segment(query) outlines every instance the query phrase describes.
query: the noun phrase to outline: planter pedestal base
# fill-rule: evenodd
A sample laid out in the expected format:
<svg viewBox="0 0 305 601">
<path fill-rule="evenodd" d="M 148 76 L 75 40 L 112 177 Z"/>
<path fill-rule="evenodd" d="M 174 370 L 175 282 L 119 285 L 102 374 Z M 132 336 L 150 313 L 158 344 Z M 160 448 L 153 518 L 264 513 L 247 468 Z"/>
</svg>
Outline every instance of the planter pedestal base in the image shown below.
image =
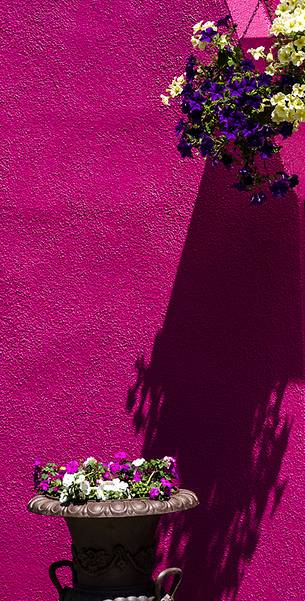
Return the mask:
<svg viewBox="0 0 305 601">
<path fill-rule="evenodd" d="M 63 506 L 56 500 L 43 495 L 37 495 L 30 501 L 28 508 L 31 512 L 44 515 L 64 517 L 72 539 L 72 553 L 73 561 L 65 560 L 53 563 L 49 568 L 50 577 L 59 594 L 59 601 L 162 601 L 172 601 L 181 580 L 182 572 L 180 568 L 170 568 L 161 572 L 155 583 L 152 576 L 155 562 L 155 533 L 161 515 L 193 508 L 199 503 L 193 491 L 181 490 L 166 501 L 157 501 L 149 499 L 131 499 L 99 502 L 90 501 L 82 505 Z M 72 588 L 62 587 L 58 578 L 57 570 L 63 567 L 69 567 L 72 571 Z M 171 579 L 168 593 L 166 586 Z"/>
</svg>

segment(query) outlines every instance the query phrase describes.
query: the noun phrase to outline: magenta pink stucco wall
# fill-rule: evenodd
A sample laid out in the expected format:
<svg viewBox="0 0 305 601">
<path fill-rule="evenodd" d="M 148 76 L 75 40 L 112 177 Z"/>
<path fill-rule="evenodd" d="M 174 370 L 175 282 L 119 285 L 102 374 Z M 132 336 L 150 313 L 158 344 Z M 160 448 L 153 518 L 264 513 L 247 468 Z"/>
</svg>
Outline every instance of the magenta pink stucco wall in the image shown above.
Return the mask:
<svg viewBox="0 0 305 601">
<path fill-rule="evenodd" d="M 69 541 L 63 522 L 26 514 L 25 507 L 31 493 L 31 464 L 37 456 L 62 460 L 96 453 L 107 459 L 119 448 L 131 454 L 177 454 L 184 483 L 198 492 L 202 507 L 186 517 L 183 535 L 181 518 L 174 529 L 168 524 L 163 548 L 165 561 L 181 561 L 181 550 L 186 548 L 184 597 L 205 601 L 303 601 L 301 525 L 303 377 L 302 303 L 304 163 L 303 158 L 304 131 L 286 145 L 282 158 L 286 166 L 302 176 L 297 196 L 253 209 L 242 195 L 232 194 L 230 175 L 204 166 L 200 161 L 182 162 L 174 149 L 173 116 L 159 105 L 158 97 L 172 76 L 183 69 L 192 24 L 201 18 L 211 19 L 227 13 L 223 0 L 115 0 L 2 0 L 0 7 L 1 33 L 1 124 L 0 147 L 1 214 L 1 405 L 3 416 L 1 444 L 1 598 L 5 601 L 40 601 L 57 599 L 46 574 L 49 562 L 69 556 Z M 255 2 L 231 1 L 230 7 L 242 30 Z M 260 13 L 248 34 L 262 38 L 266 33 L 266 17 Z"/>
</svg>

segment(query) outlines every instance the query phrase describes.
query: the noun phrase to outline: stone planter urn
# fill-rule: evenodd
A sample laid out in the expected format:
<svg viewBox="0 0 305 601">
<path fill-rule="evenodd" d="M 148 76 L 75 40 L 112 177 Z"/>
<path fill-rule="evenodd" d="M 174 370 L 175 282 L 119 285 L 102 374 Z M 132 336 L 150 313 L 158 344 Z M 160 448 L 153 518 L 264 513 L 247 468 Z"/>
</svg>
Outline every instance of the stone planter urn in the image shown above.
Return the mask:
<svg viewBox="0 0 305 601">
<path fill-rule="evenodd" d="M 126 601 L 159 601 L 166 597 L 167 601 L 173 598 L 182 578 L 182 570 L 178 568 L 169 568 L 160 573 L 154 583 L 152 576 L 155 560 L 155 532 L 161 515 L 190 509 L 199 504 L 198 499 L 193 492 L 182 489 L 167 500 L 141 499 L 127 499 L 100 501 L 88 501 L 82 504 L 61 505 L 58 500 L 50 498 L 45 495 L 35 495 L 28 504 L 28 511 L 38 514 L 55 517 L 64 517 L 72 538 L 72 560 L 64 560 L 53 563 L 49 569 L 50 578 L 57 589 L 60 601 L 102 601 L 107 600 Z M 57 571 L 66 566 L 72 570 L 72 588 L 61 586 Z"/>
</svg>

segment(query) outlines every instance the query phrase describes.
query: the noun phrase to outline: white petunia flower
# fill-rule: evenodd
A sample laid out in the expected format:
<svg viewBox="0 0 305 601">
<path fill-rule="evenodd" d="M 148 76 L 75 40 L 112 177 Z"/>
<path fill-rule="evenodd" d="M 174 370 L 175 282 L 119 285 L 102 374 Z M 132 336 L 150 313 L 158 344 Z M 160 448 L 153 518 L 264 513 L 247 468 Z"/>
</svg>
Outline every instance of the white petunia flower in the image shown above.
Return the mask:
<svg viewBox="0 0 305 601">
<path fill-rule="evenodd" d="M 110 493 L 116 493 L 120 495 L 128 493 L 129 489 L 128 483 L 120 480 L 118 477 L 114 479 L 109 481 L 102 481 L 97 488 L 96 493 L 98 500 L 107 500 Z"/>
<path fill-rule="evenodd" d="M 86 480 L 85 480 L 80 483 L 80 489 L 83 494 L 83 495 L 88 496 L 90 494 L 91 488 L 89 482 Z"/>
<path fill-rule="evenodd" d="M 127 491 L 128 487 L 128 483 L 120 480 L 119 478 L 115 478 L 112 482 L 113 485 L 115 490 L 116 491 L 120 492 L 120 491 L 124 492 Z"/>
<path fill-rule="evenodd" d="M 104 487 L 101 485 L 100 484 L 97 488 L 96 492 L 96 496 L 98 500 L 103 500 L 103 501 L 107 499 L 107 496 L 104 491 Z"/>
<path fill-rule="evenodd" d="M 140 467 L 145 461 L 145 459 L 143 458 L 139 458 L 137 459 L 133 461 L 132 460 L 132 465 L 134 465 L 136 467 Z"/>
<path fill-rule="evenodd" d="M 59 501 L 60 501 L 61 504 L 63 504 L 67 502 L 68 498 L 68 496 L 66 492 L 64 491 L 62 492 L 61 492 Z"/>
<path fill-rule="evenodd" d="M 97 463 L 97 461 L 94 457 L 88 457 L 83 463 L 83 464 L 86 468 L 89 464 L 93 464 Z"/>
<path fill-rule="evenodd" d="M 63 478 L 63 486 L 67 488 L 71 486 L 73 483 L 75 479 L 75 474 L 71 474 L 65 473 L 64 477 Z"/>
</svg>

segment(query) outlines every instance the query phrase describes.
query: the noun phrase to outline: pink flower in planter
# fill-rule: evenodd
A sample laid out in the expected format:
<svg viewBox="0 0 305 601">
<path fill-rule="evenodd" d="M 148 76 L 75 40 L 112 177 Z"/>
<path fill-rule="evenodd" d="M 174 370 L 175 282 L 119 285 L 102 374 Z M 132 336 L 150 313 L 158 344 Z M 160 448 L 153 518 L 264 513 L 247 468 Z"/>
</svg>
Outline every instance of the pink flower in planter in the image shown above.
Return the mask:
<svg viewBox="0 0 305 601">
<path fill-rule="evenodd" d="M 151 488 L 149 492 L 149 495 L 151 499 L 155 499 L 159 496 L 160 492 L 160 489 L 158 488 Z"/>
<path fill-rule="evenodd" d="M 79 465 L 77 461 L 73 460 L 67 464 L 66 471 L 69 474 L 73 474 L 77 472 L 79 467 Z"/>
<path fill-rule="evenodd" d="M 110 462 L 108 466 L 108 468 L 112 474 L 114 474 L 119 471 L 121 470 L 121 464 L 118 462 Z"/>
<path fill-rule="evenodd" d="M 141 480 L 141 475 L 138 471 L 136 472 L 135 473 L 133 477 L 133 481 L 136 482 L 140 482 Z"/>
<path fill-rule="evenodd" d="M 161 478 L 161 484 L 165 487 L 172 488 L 172 484 L 169 480 L 165 478 Z"/>
</svg>

